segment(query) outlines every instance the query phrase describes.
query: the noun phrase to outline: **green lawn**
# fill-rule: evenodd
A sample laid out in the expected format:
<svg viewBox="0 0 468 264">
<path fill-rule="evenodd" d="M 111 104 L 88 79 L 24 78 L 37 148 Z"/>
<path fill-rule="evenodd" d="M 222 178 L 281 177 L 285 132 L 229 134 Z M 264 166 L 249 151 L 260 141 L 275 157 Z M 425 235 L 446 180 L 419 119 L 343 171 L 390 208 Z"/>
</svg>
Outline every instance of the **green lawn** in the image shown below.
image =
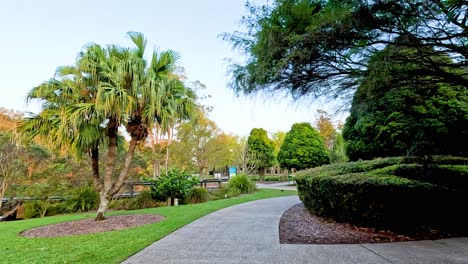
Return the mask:
<svg viewBox="0 0 468 264">
<path fill-rule="evenodd" d="M 163 215 L 167 218 L 160 222 L 123 230 L 93 234 L 52 238 L 28 238 L 19 236 L 19 232 L 35 227 L 61 222 L 93 217 L 92 213 L 65 215 L 10 222 L 0 222 L 0 263 L 119 263 L 147 246 L 179 228 L 207 214 L 226 207 L 255 200 L 297 194 L 295 191 L 284 191 L 268 189 L 262 189 L 253 194 L 245 196 L 193 205 L 188 205 L 173 207 L 164 207 L 131 211 L 122 211 L 110 212 L 109 215 L 116 214 L 131 214 L 146 213 Z"/>
</svg>

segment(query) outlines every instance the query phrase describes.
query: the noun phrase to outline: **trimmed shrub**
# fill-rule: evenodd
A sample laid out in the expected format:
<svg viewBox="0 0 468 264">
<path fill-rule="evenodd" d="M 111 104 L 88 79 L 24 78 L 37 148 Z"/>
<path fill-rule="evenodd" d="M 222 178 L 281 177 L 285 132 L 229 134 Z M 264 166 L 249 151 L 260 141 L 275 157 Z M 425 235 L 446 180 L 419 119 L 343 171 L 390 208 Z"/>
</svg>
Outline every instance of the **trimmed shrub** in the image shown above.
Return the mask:
<svg viewBox="0 0 468 264">
<path fill-rule="evenodd" d="M 308 209 L 317 215 L 333 219 L 340 222 L 349 222 L 357 225 L 375 227 L 381 229 L 391 229 L 401 231 L 412 231 L 416 228 L 421 228 L 463 229 L 468 218 L 464 214 L 464 204 L 468 197 L 467 190 L 466 170 L 468 166 L 439 166 L 432 170 L 432 175 L 427 170 L 423 170 L 424 166 L 416 164 L 400 164 L 405 162 L 405 158 L 390 158 L 370 161 L 365 161 L 325 166 L 297 173 L 296 180 L 300 198 Z M 448 188 L 456 185 L 456 188 Z"/>
<path fill-rule="evenodd" d="M 251 181 L 247 175 L 239 175 L 232 177 L 228 182 L 227 187 L 228 185 L 228 189 L 232 189 L 233 188 L 237 189 L 242 193 L 250 193 L 254 191 L 255 191 L 255 184 Z"/>
<path fill-rule="evenodd" d="M 193 204 L 205 202 L 209 200 L 209 195 L 208 191 L 204 188 L 200 187 L 194 187 L 190 189 L 185 197 L 185 203 L 191 203 Z"/>
</svg>

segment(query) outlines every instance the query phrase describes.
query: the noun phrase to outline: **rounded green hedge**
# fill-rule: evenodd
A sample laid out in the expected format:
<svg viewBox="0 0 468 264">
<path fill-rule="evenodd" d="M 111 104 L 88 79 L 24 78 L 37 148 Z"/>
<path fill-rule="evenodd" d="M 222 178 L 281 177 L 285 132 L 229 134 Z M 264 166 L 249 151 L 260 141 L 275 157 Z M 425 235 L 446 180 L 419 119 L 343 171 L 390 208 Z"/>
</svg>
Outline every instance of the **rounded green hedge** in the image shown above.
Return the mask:
<svg viewBox="0 0 468 264">
<path fill-rule="evenodd" d="M 458 158 L 454 165 L 444 165 L 440 163 L 453 164 L 449 162 L 435 162 L 431 165 L 425 164 L 418 164 L 416 159 L 406 158 L 390 158 L 368 161 L 353 162 L 336 165 L 329 165 L 297 173 L 296 180 L 300 197 L 304 204 L 312 213 L 341 222 L 346 222 L 364 226 L 405 231 L 411 231 L 420 227 L 448 229 L 453 230 L 468 229 L 466 225 L 468 219 L 465 215 L 468 187 L 468 165 L 463 165 Z M 468 164 L 468 159 L 463 159 L 464 163 Z"/>
</svg>

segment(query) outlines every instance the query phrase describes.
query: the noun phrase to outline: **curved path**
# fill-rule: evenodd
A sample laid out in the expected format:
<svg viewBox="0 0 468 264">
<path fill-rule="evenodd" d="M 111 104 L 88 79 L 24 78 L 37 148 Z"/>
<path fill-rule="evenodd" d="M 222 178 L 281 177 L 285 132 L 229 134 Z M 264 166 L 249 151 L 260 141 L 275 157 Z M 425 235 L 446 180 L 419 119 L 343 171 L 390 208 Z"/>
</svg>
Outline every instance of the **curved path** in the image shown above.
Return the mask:
<svg viewBox="0 0 468 264">
<path fill-rule="evenodd" d="M 125 261 L 124 263 L 265 263 L 272 264 L 295 263 L 411 263 L 468 263 L 468 238 L 447 239 L 434 241 L 403 242 L 399 243 L 342 245 L 306 245 L 280 244 L 278 230 L 279 221 L 283 212 L 292 206 L 300 202 L 297 196 L 291 196 L 255 201 L 227 208 L 210 214 L 201 218 L 161 239 Z"/>
</svg>

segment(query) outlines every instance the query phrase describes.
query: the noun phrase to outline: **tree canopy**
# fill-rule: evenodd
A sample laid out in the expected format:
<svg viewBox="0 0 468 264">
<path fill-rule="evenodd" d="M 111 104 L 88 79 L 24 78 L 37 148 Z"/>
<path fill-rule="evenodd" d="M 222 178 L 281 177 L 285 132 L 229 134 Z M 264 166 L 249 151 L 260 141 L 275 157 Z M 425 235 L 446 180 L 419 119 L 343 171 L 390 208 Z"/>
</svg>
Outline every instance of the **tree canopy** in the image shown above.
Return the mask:
<svg viewBox="0 0 468 264">
<path fill-rule="evenodd" d="M 247 140 L 248 149 L 251 155 L 255 156 L 254 162 L 256 162 L 256 166 L 260 175 L 263 176 L 266 168 L 271 167 L 274 163 L 275 159 L 274 148 L 272 144 L 270 139 L 268 138 L 267 131 L 261 128 L 253 128 L 251 131 L 249 136 Z"/>
<path fill-rule="evenodd" d="M 329 155 L 326 149 L 324 141 L 318 131 L 312 127 L 309 123 L 297 123 L 292 126 L 290 131 L 286 135 L 284 142 L 280 149 L 278 156 L 278 160 L 281 167 L 291 169 L 301 170 L 318 166 L 329 163 Z"/>
<path fill-rule="evenodd" d="M 434 82 L 432 77 L 422 78 L 411 73 L 415 71 L 423 71 L 432 66 L 419 61 L 402 63 L 398 59 L 402 54 L 415 53 L 417 49 L 410 48 L 402 49 L 398 46 L 392 45 L 377 54 L 370 60 L 368 73 L 354 96 L 350 114 L 343 129 L 343 134 L 346 140 L 347 153 L 351 160 L 391 156 L 445 154 L 459 156 L 466 156 L 468 148 L 466 141 L 468 137 L 468 91 L 466 87 Z M 440 56 L 431 58 L 435 61 L 443 61 L 448 59 Z"/>
<path fill-rule="evenodd" d="M 31 100 L 39 100 L 43 102 L 43 109 L 38 115 L 34 115 L 26 120 L 21 127 L 22 131 L 31 137 L 41 136 L 54 146 L 73 152 L 79 156 L 86 154 L 91 155 L 93 173 L 92 177 L 96 189 L 100 191 L 100 205 L 96 220 L 102 220 L 110 200 L 122 187 L 127 177 L 137 144 L 146 140 L 149 128 L 156 123 L 167 129 L 174 119 L 188 118 L 195 104 L 192 94 L 174 74 L 178 54 L 171 50 L 159 52 L 153 51 L 150 61 L 145 58 L 146 40 L 141 33 L 129 32 L 128 35 L 134 44 L 133 48 L 122 47 L 115 45 L 102 46 L 95 44 L 88 45 L 79 55 L 75 65 L 59 67 L 55 77 L 32 89 L 27 97 Z M 119 172 L 116 171 L 118 167 L 116 161 L 118 140 L 123 127 L 131 139 Z M 101 176 L 99 160 L 103 146 L 107 149 L 104 172 Z"/>
<path fill-rule="evenodd" d="M 248 31 L 224 34 L 223 38 L 247 55 L 246 63 L 232 63 L 230 70 L 232 88 L 238 92 L 250 93 L 262 90 L 286 90 L 296 97 L 307 94 L 317 96 L 328 95 L 348 98 L 355 90 L 368 67 L 368 61 L 375 54 L 391 43 L 404 48 L 413 48 L 418 52 L 403 54 L 397 59 L 402 62 L 415 61 L 432 66 L 424 69 L 413 69 L 412 75 L 425 77 L 430 76 L 433 82 L 443 82 L 453 85 L 468 86 L 468 76 L 467 65 L 468 49 L 466 40 L 468 33 L 468 6 L 465 0 L 445 0 L 429 1 L 419 0 L 375 1 L 353 0 L 340 1 L 334 0 L 275 0 L 271 5 L 255 6 L 247 2 L 246 6 L 250 13 L 242 20 Z M 434 56 L 444 55 L 448 60 L 433 60 Z M 395 41 L 404 37 L 407 41 Z"/>
</svg>

